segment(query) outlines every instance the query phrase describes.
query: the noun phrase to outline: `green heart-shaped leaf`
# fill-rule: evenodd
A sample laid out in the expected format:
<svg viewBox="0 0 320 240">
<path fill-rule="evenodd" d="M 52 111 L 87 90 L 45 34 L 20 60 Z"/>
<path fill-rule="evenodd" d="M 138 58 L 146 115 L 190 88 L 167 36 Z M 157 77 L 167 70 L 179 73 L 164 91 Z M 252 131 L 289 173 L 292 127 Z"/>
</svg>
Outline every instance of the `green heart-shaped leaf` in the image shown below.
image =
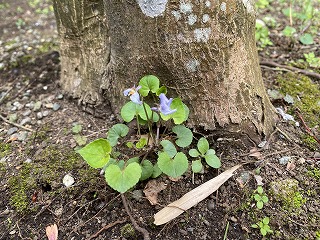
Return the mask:
<svg viewBox="0 0 320 240">
<path fill-rule="evenodd" d="M 109 142 L 111 146 L 115 146 L 117 144 L 118 140 L 120 137 L 124 137 L 128 134 L 129 130 L 129 128 L 124 124 L 117 124 L 110 128 L 107 134 L 107 139 Z"/>
<path fill-rule="evenodd" d="M 299 38 L 299 40 L 300 42 L 305 45 L 309 45 L 314 43 L 314 40 L 312 35 L 308 33 L 304 34 Z"/>
<path fill-rule="evenodd" d="M 197 147 L 200 153 L 203 155 L 209 150 L 209 144 L 206 138 L 202 137 L 203 138 L 200 138 L 197 144 Z"/>
<path fill-rule="evenodd" d="M 162 93 L 167 94 L 167 88 L 165 86 L 161 86 L 156 92 L 157 97 L 158 96 Z"/>
<path fill-rule="evenodd" d="M 144 77 L 139 81 L 139 86 L 141 86 L 141 90 L 140 88 L 139 92 L 144 97 L 148 95 L 150 91 L 154 93 L 156 93 L 159 88 L 159 80 L 156 76 L 152 75 L 148 75 Z"/>
<path fill-rule="evenodd" d="M 149 119 L 151 119 L 152 113 L 152 111 L 150 107 L 147 103 L 143 103 L 145 108 L 145 110 L 141 104 L 142 109 L 139 109 L 139 112 L 137 112 L 138 114 L 141 118 L 142 119 L 146 121 Z M 147 111 L 147 115 L 146 113 Z"/>
<path fill-rule="evenodd" d="M 125 122 L 129 122 L 133 120 L 133 118 L 137 116 L 138 115 L 142 114 L 144 111 L 143 106 L 132 102 L 131 100 L 130 102 L 128 102 L 121 108 L 121 112 L 120 113 L 122 118 Z"/>
<path fill-rule="evenodd" d="M 214 168 L 219 168 L 221 167 L 221 163 L 219 158 L 214 154 L 206 154 L 205 157 L 204 157 L 208 165 Z"/>
<path fill-rule="evenodd" d="M 160 152 L 158 158 L 158 166 L 161 170 L 163 172 L 169 176 L 173 177 L 174 178 L 181 176 L 188 168 L 188 160 L 184 153 L 180 152 L 177 153 L 173 159 L 165 152 Z"/>
<path fill-rule="evenodd" d="M 140 176 L 140 181 L 146 180 L 147 179 L 152 176 L 154 168 L 153 164 L 148 160 L 143 160 L 140 165 L 142 169 L 141 178 Z"/>
<path fill-rule="evenodd" d="M 98 139 L 88 144 L 84 147 L 81 149 L 77 151 L 90 166 L 94 168 L 101 168 L 109 161 L 112 148 L 108 140 L 104 139 Z"/>
<path fill-rule="evenodd" d="M 159 143 L 162 145 L 163 149 L 163 151 L 167 153 L 171 159 L 172 158 L 177 154 L 177 152 L 176 148 L 173 143 L 168 140 L 163 140 Z"/>
<path fill-rule="evenodd" d="M 193 136 L 192 131 L 188 128 L 182 125 L 178 125 L 174 127 L 173 126 L 172 131 L 176 134 L 177 134 L 178 139 L 176 140 L 176 144 L 180 147 L 185 147 L 189 146 L 192 142 Z"/>
<path fill-rule="evenodd" d="M 154 178 L 156 178 L 162 174 L 162 172 L 160 168 L 159 169 L 157 162 L 153 167 L 153 172 L 151 177 Z"/>
<path fill-rule="evenodd" d="M 197 161 L 192 161 L 192 170 L 194 173 L 198 173 L 202 171 L 203 167 L 202 162 L 201 164 L 201 160 L 195 160 Z"/>
<path fill-rule="evenodd" d="M 141 176 L 141 172 L 142 172 L 140 165 L 138 163 L 132 162 L 134 163 L 131 163 L 123 169 L 122 170 L 116 165 L 111 165 L 106 168 L 105 174 L 105 178 L 109 186 L 119 192 L 122 193 L 126 192 L 129 189 L 135 186 L 138 182 Z"/>
</svg>

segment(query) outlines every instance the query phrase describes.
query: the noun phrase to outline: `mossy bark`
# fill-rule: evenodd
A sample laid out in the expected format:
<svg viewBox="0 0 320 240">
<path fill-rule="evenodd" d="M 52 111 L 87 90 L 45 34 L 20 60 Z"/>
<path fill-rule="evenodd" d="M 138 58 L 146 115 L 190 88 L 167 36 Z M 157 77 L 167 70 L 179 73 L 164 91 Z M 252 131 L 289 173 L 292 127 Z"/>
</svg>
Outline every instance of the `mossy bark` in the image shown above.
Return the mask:
<svg viewBox="0 0 320 240">
<path fill-rule="evenodd" d="M 126 99 L 122 95 L 123 90 L 136 84 L 141 77 L 147 74 L 155 74 L 169 88 L 169 97 L 180 96 L 191 110 L 188 126 L 199 127 L 211 130 L 218 130 L 224 133 L 245 134 L 256 141 L 263 134 L 268 135 L 272 130 L 275 120 L 275 112 L 266 94 L 262 80 L 255 43 L 254 32 L 255 20 L 254 1 L 226 0 L 222 2 L 213 0 L 201 1 L 196 0 L 148 1 L 141 0 L 131 1 L 93 0 L 69 0 L 59 1 L 55 0 L 54 5 L 61 42 L 61 60 L 62 66 L 61 83 L 64 89 L 81 102 L 96 105 L 108 101 L 116 114 Z"/>
</svg>

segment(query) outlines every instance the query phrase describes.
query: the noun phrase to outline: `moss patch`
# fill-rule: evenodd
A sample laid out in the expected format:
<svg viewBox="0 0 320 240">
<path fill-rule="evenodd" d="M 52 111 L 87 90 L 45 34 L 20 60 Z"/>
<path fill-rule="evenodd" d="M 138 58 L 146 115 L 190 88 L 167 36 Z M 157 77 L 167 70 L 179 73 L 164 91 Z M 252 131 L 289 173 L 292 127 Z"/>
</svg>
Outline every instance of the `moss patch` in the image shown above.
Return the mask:
<svg viewBox="0 0 320 240">
<path fill-rule="evenodd" d="M 15 175 L 10 178 L 8 182 L 9 184 L 10 191 L 12 195 L 10 199 L 10 204 L 15 207 L 18 212 L 26 212 L 31 210 L 31 208 L 29 208 L 29 204 L 31 199 L 32 198 L 27 196 L 31 196 L 31 192 L 36 186 L 36 182 L 34 176 L 33 178 L 31 174 L 32 172 L 33 166 L 30 164 L 25 163 L 20 169 L 20 171 Z"/>
<path fill-rule="evenodd" d="M 311 79 L 303 75 L 290 73 L 288 73 L 278 77 L 277 82 L 280 86 L 280 90 L 284 95 L 288 94 L 292 96 L 294 100 L 294 103 L 291 109 L 292 114 L 297 107 L 300 110 L 302 115 L 303 115 L 304 119 L 310 127 L 313 127 L 320 124 L 320 92 L 319 85 L 312 82 Z"/>
<path fill-rule="evenodd" d="M 282 203 L 282 208 L 290 212 L 294 212 L 299 209 L 300 209 L 303 204 L 307 201 L 307 199 L 303 197 L 299 190 L 298 181 L 294 179 L 286 179 L 282 180 L 276 181 L 270 183 L 270 195 L 277 201 Z"/>
<path fill-rule="evenodd" d="M 0 143 L 0 159 L 10 154 L 11 152 L 11 145 L 7 143 Z"/>
<path fill-rule="evenodd" d="M 319 168 L 315 168 L 313 169 L 308 171 L 307 174 L 309 176 L 316 179 L 316 180 L 320 180 L 320 170 Z"/>
<path fill-rule="evenodd" d="M 45 186 L 50 186 L 50 192 L 53 196 L 63 188 L 62 181 L 64 175 L 71 172 L 71 173 L 78 183 L 84 182 L 93 187 L 96 182 L 91 179 L 97 179 L 97 171 L 93 172 L 90 168 L 86 168 L 85 162 L 73 150 L 57 147 L 59 146 L 51 145 L 38 152 L 31 163 L 24 163 L 19 168 L 18 172 L 11 177 L 8 182 L 11 195 L 10 204 L 15 207 L 18 212 L 27 212 L 35 210 L 34 205 L 32 205 L 31 198 L 35 191 L 39 191 Z"/>
</svg>

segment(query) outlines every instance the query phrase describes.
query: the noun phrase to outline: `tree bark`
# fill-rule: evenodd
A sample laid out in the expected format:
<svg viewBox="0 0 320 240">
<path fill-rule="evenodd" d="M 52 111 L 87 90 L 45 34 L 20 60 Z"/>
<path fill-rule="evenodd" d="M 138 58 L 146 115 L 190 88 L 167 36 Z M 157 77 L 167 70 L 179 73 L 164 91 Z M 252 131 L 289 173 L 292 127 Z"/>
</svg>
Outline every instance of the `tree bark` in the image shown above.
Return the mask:
<svg viewBox="0 0 320 240">
<path fill-rule="evenodd" d="M 83 103 L 97 106 L 102 103 L 108 102 L 116 114 L 126 99 L 122 95 L 124 89 L 131 87 L 143 76 L 149 74 L 157 75 L 168 88 L 170 97 L 180 96 L 190 109 L 189 126 L 236 134 L 245 134 L 256 142 L 260 136 L 271 134 L 275 121 L 275 112 L 266 94 L 262 79 L 254 37 L 255 25 L 254 0 L 170 0 L 66 0 L 62 1 L 54 0 L 54 6 L 61 43 L 60 49 L 62 70 L 61 75 L 61 84 L 64 90 Z"/>
</svg>

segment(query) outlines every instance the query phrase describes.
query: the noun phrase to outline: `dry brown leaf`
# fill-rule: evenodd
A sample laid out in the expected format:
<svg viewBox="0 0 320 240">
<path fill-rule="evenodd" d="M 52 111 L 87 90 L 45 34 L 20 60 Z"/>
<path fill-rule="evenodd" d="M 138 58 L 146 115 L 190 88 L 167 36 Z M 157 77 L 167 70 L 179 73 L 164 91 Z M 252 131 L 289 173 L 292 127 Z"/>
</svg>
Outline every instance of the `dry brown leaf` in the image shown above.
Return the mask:
<svg viewBox="0 0 320 240">
<path fill-rule="evenodd" d="M 244 182 L 243 181 L 240 177 L 235 180 L 239 183 L 239 187 L 241 188 L 244 188 Z"/>
<path fill-rule="evenodd" d="M 58 229 L 56 224 L 52 224 L 54 225 L 47 226 L 46 229 L 46 234 L 49 240 L 57 240 L 58 238 Z"/>
<path fill-rule="evenodd" d="M 174 202 L 169 204 L 168 206 L 164 208 L 154 215 L 155 220 L 153 224 L 158 225 L 164 224 L 170 221 L 178 216 L 201 201 L 206 198 L 215 191 L 225 182 L 231 177 L 236 170 L 242 166 L 242 164 L 239 164 L 225 171 L 216 177 L 206 182 L 194 189 L 187 193 L 179 199 Z"/>
<path fill-rule="evenodd" d="M 294 162 L 290 162 L 290 160 L 287 164 L 286 170 L 287 169 L 289 171 L 293 171 L 291 170 L 295 169 L 296 166 Z"/>
<path fill-rule="evenodd" d="M 174 182 L 177 182 L 182 179 L 182 176 L 180 176 L 175 178 L 168 176 L 169 179 Z"/>
<path fill-rule="evenodd" d="M 166 184 L 163 182 L 159 182 L 156 180 L 150 180 L 146 185 L 144 190 L 143 191 L 146 197 L 152 205 L 154 205 L 158 204 L 158 198 L 157 200 L 158 193 L 166 188 Z"/>
<path fill-rule="evenodd" d="M 254 175 L 254 177 L 257 183 L 257 185 L 263 186 L 264 184 L 263 185 L 263 180 L 261 176 L 259 175 Z"/>
<path fill-rule="evenodd" d="M 251 149 L 249 153 L 249 156 L 254 157 L 259 160 L 261 160 L 263 157 L 259 150 L 258 149 L 254 147 L 254 148 Z"/>
</svg>

